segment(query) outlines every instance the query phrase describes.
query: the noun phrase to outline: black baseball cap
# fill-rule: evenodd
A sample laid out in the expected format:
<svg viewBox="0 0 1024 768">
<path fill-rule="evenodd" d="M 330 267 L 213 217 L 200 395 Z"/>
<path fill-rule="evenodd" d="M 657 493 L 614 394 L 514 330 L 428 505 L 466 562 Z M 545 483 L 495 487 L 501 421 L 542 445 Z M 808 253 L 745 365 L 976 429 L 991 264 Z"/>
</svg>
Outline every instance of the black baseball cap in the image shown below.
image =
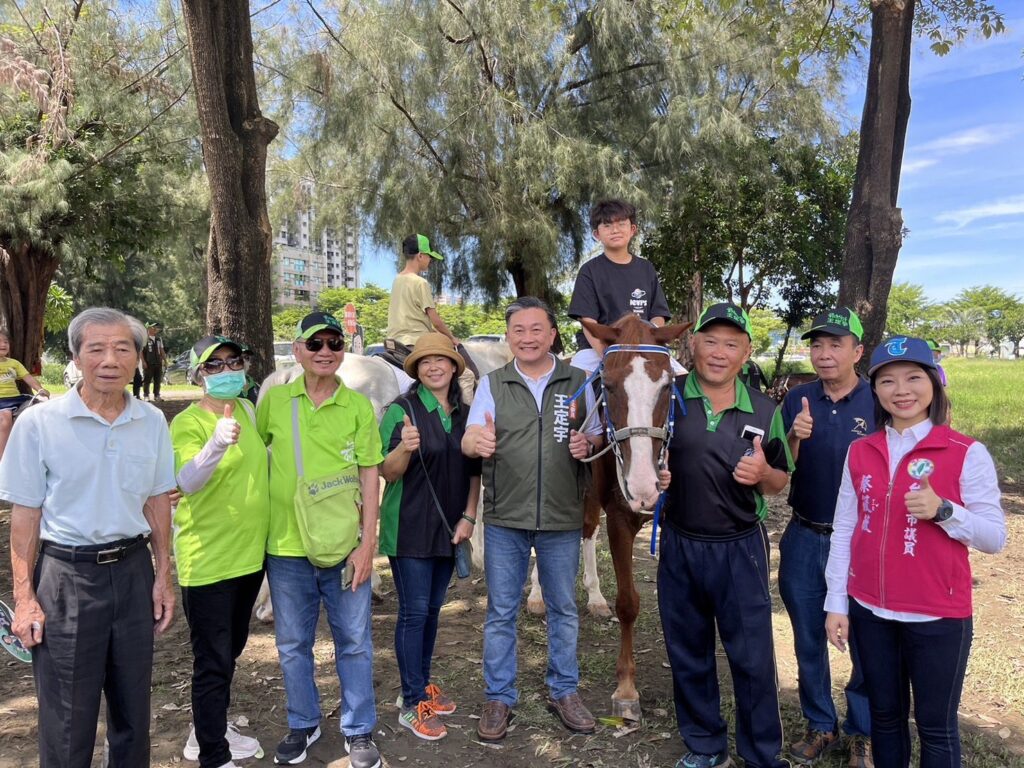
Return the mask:
<svg viewBox="0 0 1024 768">
<path fill-rule="evenodd" d="M 321 330 L 327 330 L 337 332 L 340 336 L 344 336 L 343 328 L 339 322 L 333 315 L 322 312 L 313 312 L 305 316 L 298 324 L 296 328 L 296 340 L 303 339 L 308 339 Z"/>
<path fill-rule="evenodd" d="M 425 253 L 437 260 L 443 261 L 443 256 L 432 250 L 430 242 L 428 238 L 421 234 L 414 234 L 406 238 L 403 242 L 403 253 L 407 256 L 412 256 L 421 253 Z"/>
<path fill-rule="evenodd" d="M 863 327 L 857 314 L 847 307 L 838 307 L 817 315 L 813 320 L 810 329 L 802 335 L 800 339 L 809 339 L 818 334 L 826 334 L 834 336 L 840 336 L 853 335 L 859 344 L 863 336 Z"/>
<path fill-rule="evenodd" d="M 190 368 L 194 370 L 201 364 L 207 361 L 214 351 L 218 348 L 225 345 L 233 347 L 241 355 L 244 351 L 243 346 L 237 342 L 223 335 L 209 335 L 198 340 L 193 346 L 190 352 Z"/>
<path fill-rule="evenodd" d="M 728 302 L 720 302 L 707 307 L 700 316 L 693 330 L 697 333 L 713 323 L 724 322 L 734 325 L 747 334 L 752 339 L 750 321 L 747 312 L 740 307 Z"/>
</svg>

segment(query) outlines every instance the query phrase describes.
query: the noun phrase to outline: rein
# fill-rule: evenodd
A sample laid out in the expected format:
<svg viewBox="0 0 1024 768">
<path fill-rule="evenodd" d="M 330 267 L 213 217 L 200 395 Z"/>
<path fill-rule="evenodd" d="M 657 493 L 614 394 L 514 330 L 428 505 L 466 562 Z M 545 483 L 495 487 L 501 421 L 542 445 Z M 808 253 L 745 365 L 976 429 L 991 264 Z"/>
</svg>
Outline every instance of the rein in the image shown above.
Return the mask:
<svg viewBox="0 0 1024 768">
<path fill-rule="evenodd" d="M 616 353 L 638 353 L 661 354 L 671 357 L 671 352 L 665 346 L 646 344 L 614 344 L 606 348 L 600 364 L 587 378 L 570 399 L 577 400 L 596 379 L 601 379 L 601 390 L 593 411 L 589 413 L 580 428 L 584 430 L 594 413 L 601 413 L 604 418 L 607 445 L 599 452 L 582 460 L 585 464 L 593 461 L 611 450 L 616 460 L 616 472 L 620 491 L 627 503 L 635 499 L 628 489 L 628 483 L 623 474 L 624 461 L 621 444 L 636 436 L 662 440 L 662 444 L 657 463 L 657 471 L 664 469 L 667 461 L 668 445 L 674 433 L 675 413 L 677 405 L 684 417 L 687 410 L 683 398 L 674 382 L 671 389 L 668 415 L 664 427 L 633 427 L 615 428 L 608 408 L 607 395 L 603 381 L 603 371 L 608 355 Z M 654 511 L 652 524 L 651 555 L 655 555 L 659 520 L 665 497 L 664 489 L 659 494 Z"/>
</svg>

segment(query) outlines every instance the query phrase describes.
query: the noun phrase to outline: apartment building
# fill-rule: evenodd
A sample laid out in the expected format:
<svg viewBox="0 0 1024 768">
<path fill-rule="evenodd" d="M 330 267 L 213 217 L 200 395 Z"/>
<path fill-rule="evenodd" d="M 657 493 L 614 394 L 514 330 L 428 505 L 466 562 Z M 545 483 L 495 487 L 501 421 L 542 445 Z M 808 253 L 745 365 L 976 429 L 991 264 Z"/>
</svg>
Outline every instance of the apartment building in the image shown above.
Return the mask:
<svg viewBox="0 0 1024 768">
<path fill-rule="evenodd" d="M 315 306 L 319 294 L 326 289 L 340 287 L 358 288 L 360 265 L 358 231 L 350 227 L 339 229 L 325 227 L 316 235 L 315 208 L 289 213 L 276 227 L 273 243 L 273 284 L 275 304 L 279 306 Z"/>
</svg>

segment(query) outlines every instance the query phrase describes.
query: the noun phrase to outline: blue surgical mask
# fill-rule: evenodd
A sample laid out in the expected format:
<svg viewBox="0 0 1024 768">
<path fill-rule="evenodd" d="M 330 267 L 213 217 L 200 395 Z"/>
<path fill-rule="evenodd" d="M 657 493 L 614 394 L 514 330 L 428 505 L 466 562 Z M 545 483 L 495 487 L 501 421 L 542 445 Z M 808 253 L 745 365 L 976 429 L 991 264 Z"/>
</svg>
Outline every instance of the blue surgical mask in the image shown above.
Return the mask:
<svg viewBox="0 0 1024 768">
<path fill-rule="evenodd" d="M 205 391 L 210 397 L 221 400 L 233 399 L 239 396 L 245 384 L 245 371 L 226 371 L 218 374 L 207 375 L 203 379 Z"/>
</svg>

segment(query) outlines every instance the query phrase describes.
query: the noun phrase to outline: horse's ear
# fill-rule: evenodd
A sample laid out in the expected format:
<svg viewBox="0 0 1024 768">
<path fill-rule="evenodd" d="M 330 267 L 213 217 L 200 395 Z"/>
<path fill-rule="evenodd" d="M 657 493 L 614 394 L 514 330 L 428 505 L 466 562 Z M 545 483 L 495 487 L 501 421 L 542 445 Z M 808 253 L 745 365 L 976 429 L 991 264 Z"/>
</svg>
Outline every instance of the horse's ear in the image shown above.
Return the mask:
<svg viewBox="0 0 1024 768">
<path fill-rule="evenodd" d="M 588 318 L 581 318 L 580 322 L 592 336 L 604 342 L 613 343 L 618 340 L 620 329 L 610 326 L 603 325 L 595 321 Z"/>
<path fill-rule="evenodd" d="M 653 336 L 657 342 L 663 345 L 678 338 L 695 324 L 692 322 L 683 324 L 671 325 L 655 328 Z"/>
</svg>

